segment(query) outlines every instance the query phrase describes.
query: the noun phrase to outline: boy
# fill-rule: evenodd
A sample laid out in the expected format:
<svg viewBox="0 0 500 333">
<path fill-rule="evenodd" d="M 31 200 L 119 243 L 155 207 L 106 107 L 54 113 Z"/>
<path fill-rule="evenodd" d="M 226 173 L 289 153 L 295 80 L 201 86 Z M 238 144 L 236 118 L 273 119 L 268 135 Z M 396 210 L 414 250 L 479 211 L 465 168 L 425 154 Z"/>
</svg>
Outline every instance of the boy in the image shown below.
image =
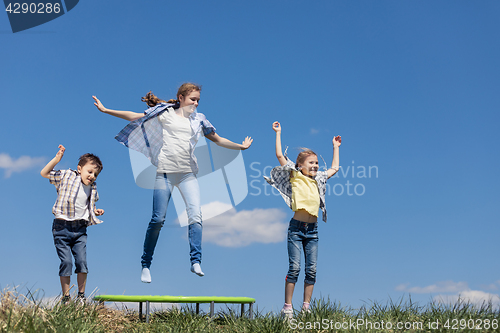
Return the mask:
<svg viewBox="0 0 500 333">
<path fill-rule="evenodd" d="M 96 216 L 104 215 L 104 210 L 95 208 L 95 203 L 98 199 L 95 180 L 103 167 L 99 158 L 92 154 L 81 155 L 76 171 L 70 169 L 66 170 L 53 170 L 62 158 L 65 151 L 64 146 L 58 145 L 59 150 L 55 157 L 40 171 L 41 177 L 48 178 L 51 184 L 55 185 L 58 195 L 52 210 L 55 217 L 52 229 L 56 250 L 61 262 L 59 269 L 59 273 L 62 290 L 62 303 L 66 303 L 69 299 L 70 279 L 72 272 L 72 264 L 71 253 L 73 253 L 76 268 L 78 289 L 78 297 L 79 301 L 85 301 L 85 290 L 87 274 L 86 249 L 87 236 L 86 231 L 87 226 L 102 223 Z"/>
</svg>

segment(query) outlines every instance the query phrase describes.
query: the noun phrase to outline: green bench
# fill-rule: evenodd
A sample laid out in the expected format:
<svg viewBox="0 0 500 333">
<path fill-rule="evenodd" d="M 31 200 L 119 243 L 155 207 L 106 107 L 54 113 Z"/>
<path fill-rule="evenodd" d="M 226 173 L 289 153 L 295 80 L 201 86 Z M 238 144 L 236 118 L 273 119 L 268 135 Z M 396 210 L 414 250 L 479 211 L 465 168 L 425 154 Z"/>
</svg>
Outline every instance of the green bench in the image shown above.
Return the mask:
<svg viewBox="0 0 500 333">
<path fill-rule="evenodd" d="M 210 303 L 210 317 L 214 316 L 214 307 L 215 303 L 241 304 L 241 316 L 243 316 L 245 311 L 244 308 L 245 304 L 249 304 L 249 318 L 253 320 L 253 303 L 255 303 L 255 299 L 247 297 L 235 297 L 213 296 L 179 296 L 157 295 L 154 296 L 150 295 L 100 295 L 94 297 L 94 300 L 101 302 L 139 302 L 139 317 L 142 321 L 142 304 L 146 302 L 146 322 L 149 322 L 150 303 L 196 303 L 196 313 L 199 314 L 199 307 L 200 303 Z"/>
</svg>

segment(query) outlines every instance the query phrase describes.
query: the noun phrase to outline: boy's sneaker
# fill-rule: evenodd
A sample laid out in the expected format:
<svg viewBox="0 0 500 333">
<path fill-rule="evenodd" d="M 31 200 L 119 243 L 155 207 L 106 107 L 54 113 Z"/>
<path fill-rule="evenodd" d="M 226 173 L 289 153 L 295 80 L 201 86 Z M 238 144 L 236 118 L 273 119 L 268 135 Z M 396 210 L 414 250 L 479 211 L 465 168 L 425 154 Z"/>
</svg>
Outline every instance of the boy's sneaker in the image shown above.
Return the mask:
<svg viewBox="0 0 500 333">
<path fill-rule="evenodd" d="M 77 298 L 76 297 L 76 302 L 81 305 L 85 304 L 86 302 L 86 298 L 84 293 L 80 293 L 79 291 Z"/>
<path fill-rule="evenodd" d="M 283 307 L 280 312 L 281 317 L 287 319 L 292 319 L 293 317 L 293 308 L 287 308 Z"/>
<path fill-rule="evenodd" d="M 64 296 L 61 298 L 61 304 L 67 304 L 70 300 L 70 296 L 68 295 Z"/>
<path fill-rule="evenodd" d="M 143 268 L 142 270 L 141 277 L 141 281 L 144 283 L 151 283 L 151 277 L 149 268 Z"/>
</svg>

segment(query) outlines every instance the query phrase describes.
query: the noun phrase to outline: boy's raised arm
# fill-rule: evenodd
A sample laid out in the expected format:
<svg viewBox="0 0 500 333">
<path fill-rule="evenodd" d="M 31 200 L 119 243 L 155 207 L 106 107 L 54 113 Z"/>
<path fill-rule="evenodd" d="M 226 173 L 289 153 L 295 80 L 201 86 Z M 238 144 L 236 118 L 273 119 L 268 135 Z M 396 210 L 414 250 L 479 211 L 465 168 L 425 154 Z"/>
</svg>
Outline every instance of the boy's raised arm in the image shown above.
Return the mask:
<svg viewBox="0 0 500 333">
<path fill-rule="evenodd" d="M 283 156 L 281 142 L 281 126 L 279 122 L 275 121 L 272 126 L 273 126 L 273 129 L 276 133 L 276 156 L 281 166 L 282 166 L 286 165 L 287 161 L 285 157 Z"/>
<path fill-rule="evenodd" d="M 332 139 L 333 146 L 333 156 L 331 168 L 330 167 L 327 171 L 327 177 L 329 178 L 333 176 L 334 174 L 338 172 L 339 168 L 339 148 L 341 144 L 341 136 L 337 136 Z"/>
<path fill-rule="evenodd" d="M 145 113 L 140 113 L 129 111 L 125 111 L 113 110 L 105 108 L 98 98 L 96 96 L 92 96 L 95 101 L 94 104 L 98 109 L 100 111 L 107 114 L 129 121 L 133 121 L 143 117 Z"/>
<path fill-rule="evenodd" d="M 54 168 L 61 160 L 63 156 L 65 151 L 65 147 L 61 145 L 58 146 L 59 150 L 54 158 L 42 169 L 40 173 L 42 177 L 46 178 L 50 178 L 50 173 Z"/>
</svg>

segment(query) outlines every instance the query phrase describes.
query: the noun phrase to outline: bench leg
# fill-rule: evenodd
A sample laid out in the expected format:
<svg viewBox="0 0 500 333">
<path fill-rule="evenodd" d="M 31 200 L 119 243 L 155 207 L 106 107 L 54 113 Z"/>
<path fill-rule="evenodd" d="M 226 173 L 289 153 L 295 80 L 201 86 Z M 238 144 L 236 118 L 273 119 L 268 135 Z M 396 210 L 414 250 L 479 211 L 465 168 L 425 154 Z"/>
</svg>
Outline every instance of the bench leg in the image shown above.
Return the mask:
<svg viewBox="0 0 500 333">
<path fill-rule="evenodd" d="M 214 313 L 214 301 L 211 301 L 210 306 L 210 317 L 213 317 Z"/>
<path fill-rule="evenodd" d="M 139 302 L 139 321 L 143 322 L 142 321 L 142 302 Z"/>
<path fill-rule="evenodd" d="M 148 301 L 146 301 L 146 323 L 149 323 L 150 307 L 150 302 Z"/>
<path fill-rule="evenodd" d="M 196 314 L 199 314 L 199 310 L 200 304 L 198 303 L 196 303 Z"/>
</svg>

